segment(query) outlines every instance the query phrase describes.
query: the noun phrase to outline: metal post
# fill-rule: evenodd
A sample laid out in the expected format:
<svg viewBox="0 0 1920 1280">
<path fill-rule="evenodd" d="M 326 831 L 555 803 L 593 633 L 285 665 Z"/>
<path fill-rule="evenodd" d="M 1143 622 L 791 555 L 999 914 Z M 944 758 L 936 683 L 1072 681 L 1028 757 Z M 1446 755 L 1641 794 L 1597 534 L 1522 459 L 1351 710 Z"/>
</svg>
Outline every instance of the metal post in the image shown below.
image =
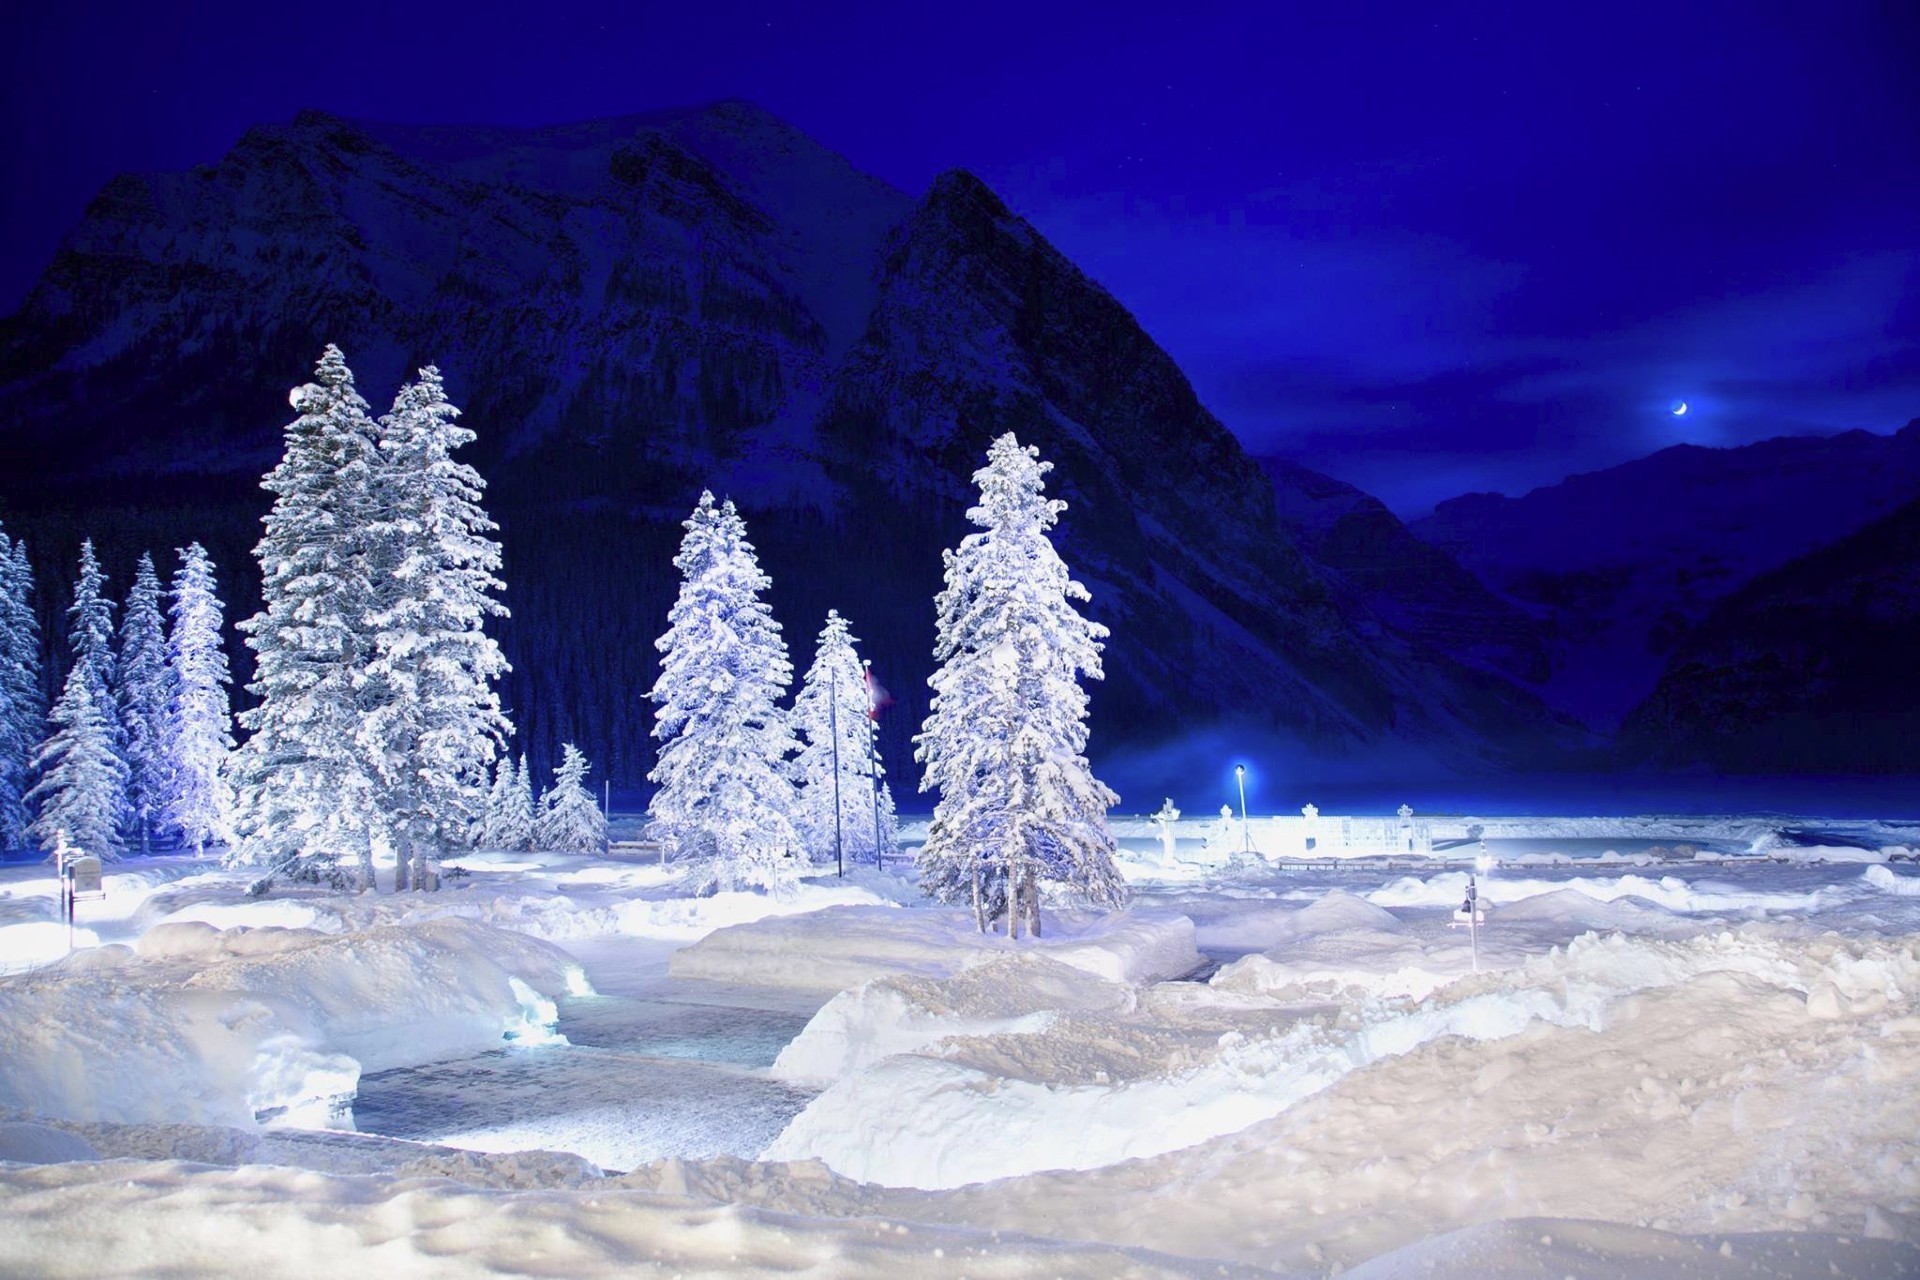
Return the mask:
<svg viewBox="0 0 1920 1280">
<path fill-rule="evenodd" d="M 1473 872 L 1470 871 L 1466 905 L 1469 921 L 1470 942 L 1473 972 L 1478 973 L 1477 938 L 1477 884 Z"/>
<path fill-rule="evenodd" d="M 1248 854 L 1252 853 L 1250 842 L 1244 782 L 1245 766 L 1237 764 L 1235 770 L 1238 784 L 1243 834 L 1243 853 Z"/>
<path fill-rule="evenodd" d="M 830 667 L 827 673 L 829 687 L 831 755 L 833 774 L 833 789 L 835 844 L 837 874 L 844 878 L 844 862 L 840 783 L 839 743 L 837 725 L 837 671 Z"/>
<path fill-rule="evenodd" d="M 876 869 L 884 869 L 880 795 L 880 762 L 877 750 L 878 727 L 874 709 L 874 702 L 870 660 L 862 660 L 863 676 L 868 695 L 869 709 L 867 720 L 869 747 L 869 776 L 874 819 L 874 834 Z"/>
</svg>

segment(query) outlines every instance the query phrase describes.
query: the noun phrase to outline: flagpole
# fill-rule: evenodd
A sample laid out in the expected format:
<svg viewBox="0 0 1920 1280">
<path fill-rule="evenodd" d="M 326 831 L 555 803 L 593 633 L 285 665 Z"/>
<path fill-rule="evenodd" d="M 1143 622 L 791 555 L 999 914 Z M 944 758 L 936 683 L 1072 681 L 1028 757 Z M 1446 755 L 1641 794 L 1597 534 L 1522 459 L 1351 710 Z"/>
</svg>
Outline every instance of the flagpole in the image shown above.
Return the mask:
<svg viewBox="0 0 1920 1280">
<path fill-rule="evenodd" d="M 833 789 L 835 844 L 837 874 L 844 879 L 844 859 L 843 850 L 840 781 L 839 743 L 837 725 L 837 673 L 830 668 L 828 674 L 830 709 L 830 722 L 831 756 L 833 772 Z"/>
</svg>

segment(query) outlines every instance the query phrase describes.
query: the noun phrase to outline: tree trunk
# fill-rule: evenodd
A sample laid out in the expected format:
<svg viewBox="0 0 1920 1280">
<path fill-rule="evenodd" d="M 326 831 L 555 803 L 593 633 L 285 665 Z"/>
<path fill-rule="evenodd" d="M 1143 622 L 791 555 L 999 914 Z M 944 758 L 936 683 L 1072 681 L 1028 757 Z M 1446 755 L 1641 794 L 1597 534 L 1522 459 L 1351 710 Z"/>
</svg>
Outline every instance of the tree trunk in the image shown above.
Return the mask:
<svg viewBox="0 0 1920 1280">
<path fill-rule="evenodd" d="M 396 864 L 394 892 L 399 893 L 407 892 L 409 885 L 409 860 L 411 852 L 409 841 L 402 837 L 395 841 L 395 860 Z"/>
<path fill-rule="evenodd" d="M 1029 933 L 1032 938 L 1037 939 L 1041 938 L 1041 927 L 1039 911 L 1037 874 L 1029 874 L 1027 887 L 1029 910 Z"/>
<path fill-rule="evenodd" d="M 977 859 L 972 867 L 972 890 L 973 908 L 978 932 L 985 934 L 987 930 L 981 891 L 981 872 Z"/>
</svg>

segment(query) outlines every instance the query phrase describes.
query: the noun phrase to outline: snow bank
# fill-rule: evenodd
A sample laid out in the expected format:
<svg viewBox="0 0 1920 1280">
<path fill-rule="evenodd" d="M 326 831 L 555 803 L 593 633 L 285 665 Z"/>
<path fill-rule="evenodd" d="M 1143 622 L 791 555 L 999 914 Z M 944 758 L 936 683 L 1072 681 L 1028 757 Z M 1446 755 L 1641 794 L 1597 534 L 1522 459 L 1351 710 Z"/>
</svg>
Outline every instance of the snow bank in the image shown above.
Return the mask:
<svg viewBox="0 0 1920 1280">
<path fill-rule="evenodd" d="M 552 1013 L 546 995 L 565 991 L 571 962 L 561 951 L 532 939 L 459 920 L 344 934 L 277 928 L 217 930 L 201 922 L 156 925 L 132 948 L 102 948 L 30 975 L 0 980 L 0 1105 L 80 1120 L 181 1120 L 248 1126 L 263 1117 L 316 1123 L 339 1098 L 352 1095 L 360 1072 L 404 1066 L 493 1046 Z"/>
<path fill-rule="evenodd" d="M 1053 1169 L 1089 1169 L 1198 1144 L 1280 1114 L 1352 1072 L 1450 1036 L 1485 1042 L 1515 1037 L 1537 1023 L 1602 1031 L 1617 1004 L 1639 992 L 1729 977 L 1792 993 L 1793 1006 L 1815 1017 L 1851 1017 L 1912 1005 L 1920 994 L 1920 950 L 1873 940 L 1843 941 L 1835 935 L 1800 945 L 1760 933 L 1731 931 L 1674 941 L 1591 935 L 1513 970 L 1457 981 L 1419 1000 L 1365 1000 L 1337 1011 L 1290 1019 L 1276 1006 L 1270 1028 L 1174 1040 L 1121 1014 L 1102 1021 L 1064 1017 L 880 1058 L 847 1053 L 841 1064 L 870 1063 L 841 1079 L 812 1102 L 765 1152 L 764 1159 L 819 1159 L 848 1178 L 899 1186 L 942 1188 Z M 982 1020 L 979 1005 L 956 999 L 958 1035 Z"/>
<path fill-rule="evenodd" d="M 85 1139 L 56 1128 L 29 1122 L 0 1122 L 0 1160 L 26 1164 L 49 1164 L 76 1161 L 90 1161 L 98 1158 L 98 1153 Z"/>
<path fill-rule="evenodd" d="M 1772 911 L 1814 912 L 1847 898 L 1846 890 L 1826 885 L 1808 891 L 1758 890 L 1721 880 L 1691 880 L 1671 875 L 1656 880 L 1636 875 L 1602 878 L 1581 877 L 1556 881 L 1490 875 L 1477 878 L 1479 899 L 1490 904 L 1507 903 L 1561 890 L 1574 890 L 1603 902 L 1624 897 L 1639 897 L 1670 911 L 1689 913 L 1750 913 Z M 1466 872 L 1450 872 L 1428 877 L 1401 877 L 1365 894 L 1368 901 L 1386 907 L 1460 906 L 1469 881 Z"/>
<path fill-rule="evenodd" d="M 308 1275 L 490 1276 L 534 1272 L 589 1280 L 639 1275 L 830 1276 L 852 1280 L 1043 1275 L 1072 1280 L 1146 1280 L 1151 1277 L 1261 1275 L 1257 1269 L 1155 1255 L 1142 1250 L 906 1222 L 806 1220 L 767 1211 L 706 1205 L 678 1196 L 602 1185 L 580 1191 L 486 1192 L 436 1178 L 342 1177 L 282 1168 L 211 1169 L 186 1163 L 121 1162 L 0 1167 L 0 1196 L 10 1209 L 7 1230 L 0 1233 L 0 1268 L 13 1274 L 96 1276 L 151 1275 L 160 1259 L 169 1274 L 244 1277 L 284 1274 L 291 1258 Z"/>
<path fill-rule="evenodd" d="M 1043 913 L 1043 938 L 1009 942 L 1003 935 L 978 933 L 970 911 L 931 907 L 904 910 L 872 907 L 838 907 L 719 929 L 673 955 L 669 972 L 676 977 L 837 992 L 891 973 L 946 976 L 987 957 L 1015 952 L 1038 954 L 1113 982 L 1138 983 L 1182 976 L 1201 966 L 1192 922 L 1182 915 L 1138 910 L 1103 914 Z"/>
<path fill-rule="evenodd" d="M 1480 1224 L 1396 1249 L 1345 1271 L 1346 1280 L 1395 1280 L 1416 1275 L 1425 1280 L 1483 1280 L 1487 1277 L 1630 1276 L 1638 1280 L 1764 1280 L 1823 1277 L 1892 1277 L 1915 1274 L 1920 1265 L 1920 1250 L 1909 1244 L 1816 1233 L 1785 1233 L 1699 1236 L 1678 1234 L 1622 1224 L 1569 1219 L 1531 1219 Z"/>
<path fill-rule="evenodd" d="M 799 1036 L 782 1051 L 770 1070 L 773 1077 L 798 1083 L 828 1084 L 891 1055 L 917 1050 L 950 1036 L 1020 1035 L 1051 1027 L 1058 1012 L 1117 1009 L 1132 1002 L 1131 990 L 1039 953 L 990 956 L 947 981 L 903 976 L 875 979 L 840 993 L 819 1010 Z"/>
<path fill-rule="evenodd" d="M 1864 882 L 1881 891 L 1899 896 L 1920 896 L 1920 875 L 1900 874 L 1885 866 L 1868 866 L 1862 877 Z"/>
</svg>

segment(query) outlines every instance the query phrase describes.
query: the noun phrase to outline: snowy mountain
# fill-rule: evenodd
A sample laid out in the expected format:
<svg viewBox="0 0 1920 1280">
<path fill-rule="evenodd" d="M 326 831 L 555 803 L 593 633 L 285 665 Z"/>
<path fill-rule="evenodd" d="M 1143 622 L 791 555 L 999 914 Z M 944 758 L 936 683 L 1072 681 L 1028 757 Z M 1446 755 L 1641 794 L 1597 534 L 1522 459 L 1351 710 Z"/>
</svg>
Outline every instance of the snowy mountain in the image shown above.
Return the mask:
<svg viewBox="0 0 1920 1280">
<path fill-rule="evenodd" d="M 1657 765 L 1710 766 L 1717 772 L 1820 774 L 1911 774 L 1920 771 L 1920 684 L 1913 677 L 1913 637 L 1920 632 L 1920 499 L 1835 543 L 1768 572 L 1719 602 L 1676 648 L 1654 691 L 1628 716 L 1621 733 L 1623 749 Z"/>
<path fill-rule="evenodd" d="M 1723 450 L 1680 445 L 1611 469 L 1576 476 L 1517 498 L 1474 493 L 1445 502 L 1410 527 L 1422 540 L 1449 553 L 1489 585 L 1545 618 L 1554 671 L 1542 690 L 1548 701 L 1606 732 L 1653 690 L 1677 642 L 1719 601 L 1762 574 L 1846 536 L 1920 495 L 1920 420 L 1889 437 L 1856 430 L 1832 437 L 1791 437 Z"/>
<path fill-rule="evenodd" d="M 1441 549 L 1422 541 L 1379 500 L 1347 483 L 1285 459 L 1263 456 L 1258 463 L 1273 482 L 1280 518 L 1302 551 L 1349 588 L 1388 626 L 1462 662 L 1532 684 L 1544 682 L 1551 671 L 1542 624 L 1514 602 L 1493 591 Z"/>
<path fill-rule="evenodd" d="M 316 112 L 249 131 L 220 162 L 185 173 L 126 175 L 107 185 L 16 316 L 0 322 L 0 460 L 35 483 L 0 486 L 5 511 L 47 560 L 94 529 L 118 583 L 136 550 L 202 538 L 236 586 L 235 617 L 251 611 L 248 549 L 265 503 L 254 484 L 278 453 L 288 387 L 305 380 L 324 342 L 340 343 L 376 409 L 415 365 L 435 361 L 480 441 L 473 449 L 507 548 L 509 699 L 541 762 L 572 737 L 629 788 L 652 762 L 640 692 L 653 683 L 680 524 L 704 486 L 738 502 L 775 584 L 772 601 L 790 636 L 812 635 L 831 606 L 849 616 L 902 705 L 886 723 L 882 747 L 898 769 L 924 710 L 941 550 L 963 535 L 970 477 L 995 435 L 1011 429 L 1058 464 L 1063 553 L 1115 635 L 1094 701 L 1095 755 L 1233 724 L 1323 756 L 1469 767 L 1508 763 L 1572 741 L 1568 728 L 1501 673 L 1526 668 L 1525 637 L 1490 599 L 1449 574 L 1441 587 L 1493 621 L 1486 642 L 1450 636 L 1439 605 L 1398 607 L 1392 586 L 1294 544 L 1268 479 L 1125 309 L 968 173 L 946 173 L 919 200 L 892 190 L 753 106 L 725 105 L 535 130 L 352 123 Z"/>
</svg>

